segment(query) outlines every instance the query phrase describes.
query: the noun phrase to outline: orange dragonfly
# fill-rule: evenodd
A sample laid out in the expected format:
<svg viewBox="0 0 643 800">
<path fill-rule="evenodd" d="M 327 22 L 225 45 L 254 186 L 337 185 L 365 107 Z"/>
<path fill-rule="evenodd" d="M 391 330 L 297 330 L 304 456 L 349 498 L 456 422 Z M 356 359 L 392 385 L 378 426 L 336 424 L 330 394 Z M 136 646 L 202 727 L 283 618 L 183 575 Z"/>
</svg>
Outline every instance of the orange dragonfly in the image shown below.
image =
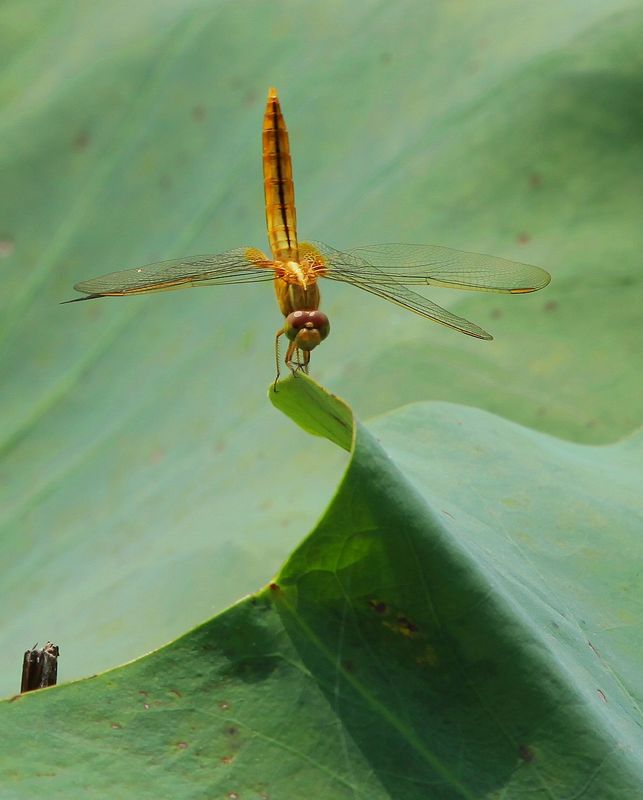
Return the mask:
<svg viewBox="0 0 643 800">
<path fill-rule="evenodd" d="M 215 255 L 200 255 L 162 262 L 109 274 L 77 283 L 74 288 L 87 296 L 64 302 L 74 302 L 108 296 L 134 295 L 197 286 L 273 281 L 279 307 L 285 319 L 283 326 L 277 331 L 275 343 L 278 379 L 279 375 L 279 340 L 283 334 L 290 340 L 284 361 L 294 374 L 298 369 L 308 372 L 311 351 L 329 335 L 329 319 L 320 309 L 319 279 L 324 278 L 347 283 L 393 302 L 422 316 L 476 338 L 489 340 L 494 338 L 479 326 L 452 313 L 406 287 L 414 284 L 514 294 L 531 292 L 546 287 L 551 276 L 541 268 L 496 257 L 431 245 L 391 244 L 373 245 L 342 252 L 322 243 L 298 242 L 292 166 L 288 134 L 276 90 L 270 88 L 263 123 L 263 163 L 266 221 L 272 258 L 254 247 L 244 247 Z"/>
</svg>

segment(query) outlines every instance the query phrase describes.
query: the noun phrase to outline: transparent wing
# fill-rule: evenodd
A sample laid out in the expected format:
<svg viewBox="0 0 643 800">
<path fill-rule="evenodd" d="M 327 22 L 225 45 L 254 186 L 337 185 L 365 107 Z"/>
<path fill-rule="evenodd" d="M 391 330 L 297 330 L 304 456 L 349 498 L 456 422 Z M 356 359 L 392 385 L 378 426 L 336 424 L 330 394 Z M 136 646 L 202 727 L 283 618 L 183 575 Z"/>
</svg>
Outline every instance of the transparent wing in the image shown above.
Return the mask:
<svg viewBox="0 0 643 800">
<path fill-rule="evenodd" d="M 321 243 L 313 243 L 323 255 L 331 268 L 325 277 L 351 282 L 354 278 L 370 284 L 436 285 L 449 288 L 506 293 L 525 293 L 544 288 L 550 281 L 550 274 L 538 267 L 493 256 L 462 251 L 440 246 L 403 244 L 384 244 L 359 247 L 346 252 L 342 252 Z"/>
<path fill-rule="evenodd" d="M 494 338 L 487 332 L 475 324 L 450 312 L 420 295 L 401 285 L 388 284 L 384 285 L 362 283 L 355 281 L 349 281 L 351 284 L 397 304 L 427 318 L 471 336 L 481 339 L 490 340 Z"/>
<path fill-rule="evenodd" d="M 75 284 L 74 289 L 93 297 L 102 296 L 138 294 L 197 286 L 260 282 L 271 280 L 275 277 L 274 264 L 259 252 L 251 248 L 240 248 L 220 254 L 214 255 L 200 255 L 150 264 L 142 267 L 111 273 Z"/>
<path fill-rule="evenodd" d="M 344 253 L 321 243 L 305 243 L 300 243 L 300 255 L 311 262 L 320 276 L 350 284 L 397 304 L 422 316 L 476 338 L 490 340 L 494 337 L 475 324 L 450 312 L 409 289 L 372 265 L 368 265 L 360 258 L 352 253 Z"/>
<path fill-rule="evenodd" d="M 331 268 L 319 273 L 324 277 L 347 283 L 395 303 L 424 317 L 477 338 L 489 340 L 494 339 L 489 333 L 475 324 L 450 312 L 422 296 L 391 280 L 382 282 L 377 282 L 369 279 L 364 281 L 353 272 L 348 274 L 342 270 Z M 330 261 L 330 253 L 333 249 L 327 246 L 315 244 L 313 248 L 323 254 L 324 262 Z M 299 249 L 310 248 L 308 244 L 302 244 Z M 327 262 L 324 266 L 329 267 Z"/>
</svg>

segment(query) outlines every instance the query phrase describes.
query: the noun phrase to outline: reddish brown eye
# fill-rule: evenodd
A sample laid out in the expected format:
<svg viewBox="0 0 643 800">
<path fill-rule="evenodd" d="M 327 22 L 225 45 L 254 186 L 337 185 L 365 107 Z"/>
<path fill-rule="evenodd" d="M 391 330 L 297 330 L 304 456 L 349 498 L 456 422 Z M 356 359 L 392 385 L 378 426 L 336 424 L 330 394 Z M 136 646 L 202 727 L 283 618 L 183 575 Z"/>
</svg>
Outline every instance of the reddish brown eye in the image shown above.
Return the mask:
<svg viewBox="0 0 643 800">
<path fill-rule="evenodd" d="M 318 310 L 298 310 L 289 314 L 286 318 L 284 326 L 284 330 L 288 338 L 293 342 L 300 332 L 310 332 L 315 331 L 319 334 L 317 341 L 323 340 L 327 337 L 330 330 L 330 326 L 328 318 L 324 313 Z"/>
<path fill-rule="evenodd" d="M 299 310 L 289 314 L 286 320 L 286 326 L 295 330 L 299 330 L 304 327 L 309 320 L 309 315 L 311 312 L 303 310 Z"/>
<path fill-rule="evenodd" d="M 318 310 L 298 310 L 288 315 L 287 320 L 287 324 L 294 329 L 299 330 L 303 328 L 316 329 L 322 328 L 328 324 L 328 318 L 324 313 Z"/>
<path fill-rule="evenodd" d="M 316 329 L 319 333 L 320 337 L 322 341 L 327 338 L 330 332 L 330 323 L 327 316 L 323 312 L 317 311 L 312 312 L 315 316 L 315 323 Z"/>
</svg>

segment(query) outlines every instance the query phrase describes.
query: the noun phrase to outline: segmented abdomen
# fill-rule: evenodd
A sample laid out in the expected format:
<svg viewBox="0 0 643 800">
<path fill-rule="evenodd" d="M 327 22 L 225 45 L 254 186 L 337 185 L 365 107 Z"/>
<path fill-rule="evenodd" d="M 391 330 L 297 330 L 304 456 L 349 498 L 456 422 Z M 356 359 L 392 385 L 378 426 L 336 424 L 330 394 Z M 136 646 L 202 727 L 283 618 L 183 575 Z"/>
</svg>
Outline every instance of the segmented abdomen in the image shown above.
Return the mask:
<svg viewBox="0 0 643 800">
<path fill-rule="evenodd" d="M 274 260 L 290 261 L 298 261 L 298 253 L 296 227 L 296 217 L 291 157 L 287 130 L 275 89 L 270 89 L 263 124 L 263 161 L 266 217 L 269 241 Z"/>
</svg>

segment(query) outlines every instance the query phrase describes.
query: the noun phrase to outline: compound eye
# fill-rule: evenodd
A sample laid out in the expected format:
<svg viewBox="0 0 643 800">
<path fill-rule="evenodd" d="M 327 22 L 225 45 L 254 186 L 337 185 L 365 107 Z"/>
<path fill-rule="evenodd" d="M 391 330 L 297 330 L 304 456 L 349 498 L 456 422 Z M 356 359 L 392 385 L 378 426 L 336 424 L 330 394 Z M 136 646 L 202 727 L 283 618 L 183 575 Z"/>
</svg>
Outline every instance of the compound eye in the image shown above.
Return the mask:
<svg viewBox="0 0 643 800">
<path fill-rule="evenodd" d="M 287 324 L 295 330 L 299 330 L 305 327 L 312 328 L 316 327 L 315 324 L 313 315 L 318 312 L 307 310 L 298 310 L 289 314 L 287 318 Z"/>
<path fill-rule="evenodd" d="M 312 327 L 320 332 L 323 339 L 327 336 L 330 329 L 329 321 L 327 316 L 324 313 L 317 309 L 308 312 L 308 320 L 312 323 Z"/>
<path fill-rule="evenodd" d="M 317 331 L 321 340 L 325 339 L 328 335 L 330 328 L 328 317 L 322 312 L 318 310 L 297 310 L 289 314 L 286 318 L 284 328 L 285 333 L 290 340 L 294 341 L 300 331 Z"/>
</svg>

